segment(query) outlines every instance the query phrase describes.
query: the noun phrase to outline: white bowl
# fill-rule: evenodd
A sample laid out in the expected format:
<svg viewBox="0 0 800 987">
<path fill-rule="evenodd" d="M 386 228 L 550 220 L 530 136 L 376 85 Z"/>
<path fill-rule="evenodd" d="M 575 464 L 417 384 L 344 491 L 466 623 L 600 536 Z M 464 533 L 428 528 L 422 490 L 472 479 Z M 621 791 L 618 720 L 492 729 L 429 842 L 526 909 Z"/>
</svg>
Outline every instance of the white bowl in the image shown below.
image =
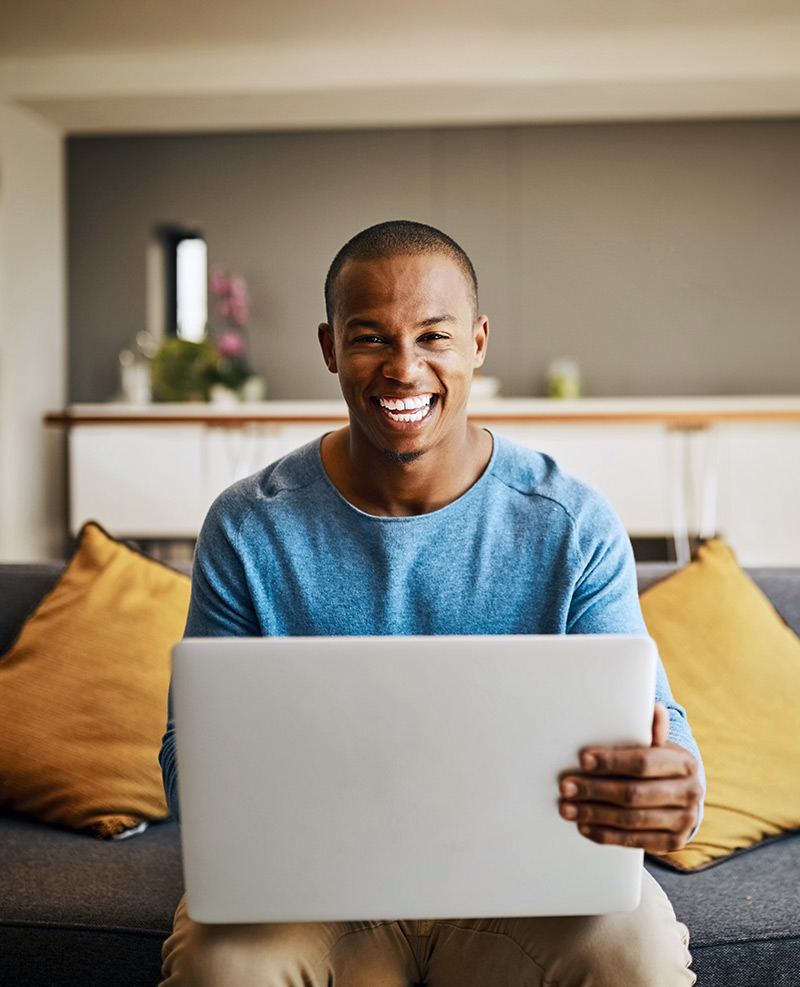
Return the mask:
<svg viewBox="0 0 800 987">
<path fill-rule="evenodd" d="M 498 395 L 500 388 L 500 379 L 496 377 L 479 375 L 474 375 L 472 382 L 470 395 L 473 399 L 480 400 L 492 398 Z"/>
</svg>

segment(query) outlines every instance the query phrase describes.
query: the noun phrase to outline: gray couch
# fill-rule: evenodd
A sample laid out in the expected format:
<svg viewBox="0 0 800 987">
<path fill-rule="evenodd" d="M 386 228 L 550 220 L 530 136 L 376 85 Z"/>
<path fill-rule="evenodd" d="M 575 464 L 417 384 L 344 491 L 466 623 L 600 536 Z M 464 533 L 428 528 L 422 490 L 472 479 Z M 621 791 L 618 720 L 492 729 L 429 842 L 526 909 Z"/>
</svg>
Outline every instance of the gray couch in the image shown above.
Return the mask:
<svg viewBox="0 0 800 987">
<path fill-rule="evenodd" d="M 159 982 L 160 946 L 167 934 L 182 887 L 178 830 L 172 821 L 151 826 L 144 834 L 121 842 L 102 841 L 7 813 L 0 813 L 0 983 L 23 987 L 152 987 Z M 800 835 L 793 835 L 742 854 L 699 873 L 683 875 L 649 860 L 647 865 L 669 894 L 679 918 L 689 926 L 699 987 L 800 987 Z M 57 564 L 0 565 L 0 654 L 7 649 L 24 619 L 60 573 Z M 800 632 L 800 569 L 763 569 L 750 572 L 796 631 Z M 668 566 L 640 565 L 640 587 L 668 572 Z"/>
</svg>

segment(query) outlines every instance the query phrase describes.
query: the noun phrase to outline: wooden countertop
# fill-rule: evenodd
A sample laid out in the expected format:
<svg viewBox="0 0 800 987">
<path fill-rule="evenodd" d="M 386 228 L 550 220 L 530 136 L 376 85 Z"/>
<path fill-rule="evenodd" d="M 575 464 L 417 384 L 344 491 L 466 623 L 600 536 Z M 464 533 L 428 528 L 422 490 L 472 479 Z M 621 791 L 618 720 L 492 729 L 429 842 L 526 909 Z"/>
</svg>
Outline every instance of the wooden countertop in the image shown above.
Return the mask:
<svg viewBox="0 0 800 987">
<path fill-rule="evenodd" d="M 700 428 L 722 422 L 800 422 L 800 395 L 777 396 L 584 398 L 577 400 L 559 400 L 543 398 L 500 398 L 470 402 L 469 417 L 476 422 L 520 424 L 533 423 L 655 423 L 684 428 Z M 347 421 L 347 408 L 342 400 L 297 400 L 293 401 L 269 401 L 231 406 L 197 403 L 135 405 L 116 403 L 74 404 L 61 411 L 46 413 L 44 424 L 69 428 L 84 425 L 155 425 L 200 424 L 212 427 L 237 427 L 254 424 L 341 423 Z"/>
</svg>

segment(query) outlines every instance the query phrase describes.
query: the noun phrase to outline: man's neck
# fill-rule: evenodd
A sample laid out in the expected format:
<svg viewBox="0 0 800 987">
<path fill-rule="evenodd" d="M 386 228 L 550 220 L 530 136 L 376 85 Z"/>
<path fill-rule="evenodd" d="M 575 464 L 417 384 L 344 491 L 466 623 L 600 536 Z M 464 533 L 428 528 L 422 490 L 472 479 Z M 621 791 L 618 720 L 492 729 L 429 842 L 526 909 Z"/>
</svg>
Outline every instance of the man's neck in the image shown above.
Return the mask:
<svg viewBox="0 0 800 987">
<path fill-rule="evenodd" d="M 398 461 L 373 445 L 358 440 L 349 426 L 324 437 L 321 450 L 323 465 L 332 483 L 351 504 L 366 513 L 379 516 L 404 517 L 425 514 L 443 508 L 464 494 L 484 472 L 492 453 L 492 437 L 487 431 L 468 424 L 460 440 L 430 449 L 411 461 Z"/>
</svg>

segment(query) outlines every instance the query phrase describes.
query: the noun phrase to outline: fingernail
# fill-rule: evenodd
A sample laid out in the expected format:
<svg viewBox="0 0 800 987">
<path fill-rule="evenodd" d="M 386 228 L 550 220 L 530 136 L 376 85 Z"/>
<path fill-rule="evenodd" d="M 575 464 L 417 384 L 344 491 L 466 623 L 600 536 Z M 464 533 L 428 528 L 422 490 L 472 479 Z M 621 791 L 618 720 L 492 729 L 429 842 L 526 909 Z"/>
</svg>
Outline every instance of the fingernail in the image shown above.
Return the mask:
<svg viewBox="0 0 800 987">
<path fill-rule="evenodd" d="M 597 767 L 597 758 L 592 754 L 588 753 L 582 755 L 581 759 L 582 769 L 589 771 L 594 771 Z"/>
<path fill-rule="evenodd" d="M 583 825 L 578 826 L 578 829 L 581 834 L 585 836 L 589 835 L 591 831 L 588 825 L 583 824 Z"/>
<path fill-rule="evenodd" d="M 575 782 L 568 780 L 561 783 L 561 792 L 564 797 L 574 797 L 578 792 L 578 788 Z"/>
<path fill-rule="evenodd" d="M 576 806 L 569 804 L 565 804 L 567 805 L 562 805 L 561 810 L 563 817 L 567 819 L 573 819 L 577 818 L 578 814 L 578 810 Z"/>
</svg>

